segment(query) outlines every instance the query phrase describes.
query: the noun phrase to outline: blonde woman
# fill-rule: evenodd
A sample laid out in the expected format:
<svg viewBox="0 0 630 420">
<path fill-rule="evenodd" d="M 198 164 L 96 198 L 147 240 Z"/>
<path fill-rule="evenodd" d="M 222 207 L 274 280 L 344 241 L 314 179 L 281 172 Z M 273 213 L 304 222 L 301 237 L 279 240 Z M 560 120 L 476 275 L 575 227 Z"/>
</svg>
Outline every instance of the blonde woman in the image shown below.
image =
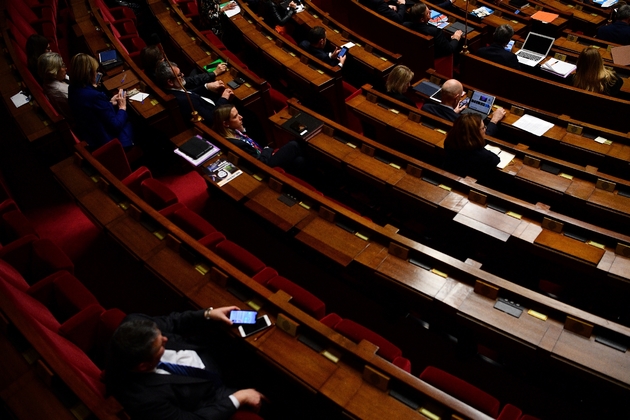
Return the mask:
<svg viewBox="0 0 630 420">
<path fill-rule="evenodd" d="M 578 59 L 576 72 L 573 77 L 573 85 L 578 88 L 593 92 L 600 93 L 612 96 L 617 96 L 624 81 L 612 71 L 605 68 L 603 62 L 602 58 L 597 48 L 591 47 L 587 47 L 581 53 Z"/>
<path fill-rule="evenodd" d="M 67 69 L 63 59 L 60 54 L 53 52 L 46 52 L 38 57 L 38 73 L 45 93 L 48 98 L 57 111 L 67 118 L 70 116 L 70 109 L 68 103 L 68 85 L 66 77 Z"/>
<path fill-rule="evenodd" d="M 96 77 L 99 64 L 95 58 L 87 54 L 80 53 L 73 57 L 70 70 L 70 86 L 68 92 L 68 100 L 72 114 L 76 122 L 77 134 L 81 140 L 85 140 L 94 149 L 117 137 L 125 148 L 133 146 L 132 127 L 126 111 L 126 96 L 122 89 L 110 99 L 96 88 Z"/>
<path fill-rule="evenodd" d="M 386 93 L 391 97 L 397 100 L 413 107 L 417 107 L 416 103 L 408 97 L 405 94 L 409 88 L 414 74 L 409 68 L 403 65 L 398 65 L 389 74 L 385 85 Z"/>
</svg>

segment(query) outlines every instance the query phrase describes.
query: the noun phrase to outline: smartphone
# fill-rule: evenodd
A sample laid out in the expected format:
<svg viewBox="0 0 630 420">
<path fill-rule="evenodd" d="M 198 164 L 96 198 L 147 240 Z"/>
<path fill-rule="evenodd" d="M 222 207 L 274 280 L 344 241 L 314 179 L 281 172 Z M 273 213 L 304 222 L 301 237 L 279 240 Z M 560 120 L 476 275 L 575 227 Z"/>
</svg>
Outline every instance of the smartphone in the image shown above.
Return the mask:
<svg viewBox="0 0 630 420">
<path fill-rule="evenodd" d="M 124 99 L 126 96 L 126 92 L 124 89 L 122 93 L 124 94 L 122 95 Z"/>
<path fill-rule="evenodd" d="M 256 317 L 257 313 L 256 311 L 238 310 L 231 310 L 229 319 L 235 324 L 256 324 Z"/>
<path fill-rule="evenodd" d="M 237 80 L 233 80 L 227 83 L 228 87 L 229 87 L 233 90 L 235 90 L 241 86 L 242 85 L 238 83 Z"/>
<path fill-rule="evenodd" d="M 244 324 L 239 326 L 238 329 L 239 332 L 242 337 L 246 337 L 256 333 L 265 329 L 271 326 L 271 322 L 266 314 L 256 319 L 256 324 Z"/>
<path fill-rule="evenodd" d="M 342 47 L 340 51 L 337 56 L 337 58 L 341 58 L 344 57 L 348 50 L 348 48 L 346 47 Z"/>
<path fill-rule="evenodd" d="M 96 86 L 97 85 L 99 84 L 102 78 L 103 74 L 99 72 L 97 72 L 95 82 Z"/>
<path fill-rule="evenodd" d="M 460 101 L 459 106 L 460 108 L 468 105 L 470 101 L 470 97 L 467 97 Z"/>
</svg>

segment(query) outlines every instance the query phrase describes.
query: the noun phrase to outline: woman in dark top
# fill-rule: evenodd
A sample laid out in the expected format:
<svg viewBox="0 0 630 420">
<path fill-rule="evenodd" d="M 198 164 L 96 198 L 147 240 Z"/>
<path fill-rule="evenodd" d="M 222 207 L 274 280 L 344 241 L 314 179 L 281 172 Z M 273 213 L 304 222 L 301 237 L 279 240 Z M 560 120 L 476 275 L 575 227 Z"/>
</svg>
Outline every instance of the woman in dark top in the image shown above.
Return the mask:
<svg viewBox="0 0 630 420">
<path fill-rule="evenodd" d="M 447 135 L 444 143 L 445 157 L 445 169 L 460 176 L 464 176 L 468 175 L 480 179 L 489 175 L 494 169 L 500 161 L 499 157 L 495 154 L 485 149 L 485 126 L 479 114 L 469 113 L 461 116 L 454 122 L 453 126 Z"/>
<path fill-rule="evenodd" d="M 226 10 L 230 10 L 236 7 L 236 2 L 228 2 L 225 6 L 221 7 L 221 2 L 218 0 L 199 0 L 199 13 L 201 25 L 203 29 L 210 29 L 216 36 L 221 37 L 223 33 L 222 26 L 222 15 Z"/>
<path fill-rule="evenodd" d="M 573 76 L 573 86 L 589 91 L 600 93 L 612 96 L 618 96 L 620 90 L 623 83 L 623 79 L 616 75 L 614 71 L 605 69 L 602 58 L 597 48 L 593 47 L 586 47 L 580 54 L 576 66 L 576 72 Z"/>
<path fill-rule="evenodd" d="M 243 124 L 243 118 L 233 104 L 226 104 L 217 107 L 214 112 L 213 126 L 212 128 L 216 133 L 225 138 L 241 149 L 262 162 L 272 167 L 279 166 L 291 173 L 298 175 L 304 172 L 305 166 L 305 161 L 299 144 L 295 141 L 291 141 L 275 151 L 269 147 L 262 147 L 246 134 Z"/>
<path fill-rule="evenodd" d="M 414 74 L 409 68 L 403 65 L 398 65 L 389 73 L 385 86 L 385 92 L 391 97 L 399 101 L 416 108 L 417 104 L 407 96 L 405 94 L 410 86 L 410 84 Z"/>
<path fill-rule="evenodd" d="M 264 0 L 264 17 L 266 21 L 271 27 L 287 25 L 291 20 L 292 16 L 296 13 L 297 4 L 292 1 L 289 2 L 281 0 Z"/>
</svg>

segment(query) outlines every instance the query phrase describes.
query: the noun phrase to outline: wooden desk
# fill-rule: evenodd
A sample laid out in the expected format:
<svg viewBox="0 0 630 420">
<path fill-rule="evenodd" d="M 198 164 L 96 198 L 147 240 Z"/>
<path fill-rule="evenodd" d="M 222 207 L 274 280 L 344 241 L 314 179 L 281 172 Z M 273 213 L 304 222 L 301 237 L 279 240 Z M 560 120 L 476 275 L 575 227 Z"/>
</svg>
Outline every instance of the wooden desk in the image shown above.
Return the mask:
<svg viewBox="0 0 630 420">
<path fill-rule="evenodd" d="M 372 44 L 365 38 L 357 34 L 347 27 L 336 21 L 326 12 L 317 6 L 312 1 L 306 0 L 307 7 L 305 11 L 294 15 L 293 18 L 298 24 L 311 28 L 318 26 L 323 26 L 326 30 L 327 40 L 336 47 L 343 45 L 350 41 L 356 45 L 347 52 L 355 62 L 360 64 L 360 71 L 370 76 L 370 78 L 376 82 L 385 80 L 390 71 L 400 62 L 401 55 L 381 48 L 378 45 Z"/>
<path fill-rule="evenodd" d="M 529 17 L 523 18 L 519 18 L 512 14 L 508 13 L 504 14 L 496 12 L 481 19 L 479 19 L 471 15 L 470 15 L 469 19 L 475 22 L 482 23 L 494 28 L 504 24 L 509 24 L 514 30 L 514 34 L 523 34 L 529 26 Z M 466 1 L 462 0 L 456 0 L 451 4 L 457 9 L 457 13 L 464 19 L 466 12 Z M 469 7 L 469 12 L 481 6 L 481 4 L 474 6 L 471 4 Z M 496 6 L 492 4 L 491 8 L 496 10 Z"/>
</svg>

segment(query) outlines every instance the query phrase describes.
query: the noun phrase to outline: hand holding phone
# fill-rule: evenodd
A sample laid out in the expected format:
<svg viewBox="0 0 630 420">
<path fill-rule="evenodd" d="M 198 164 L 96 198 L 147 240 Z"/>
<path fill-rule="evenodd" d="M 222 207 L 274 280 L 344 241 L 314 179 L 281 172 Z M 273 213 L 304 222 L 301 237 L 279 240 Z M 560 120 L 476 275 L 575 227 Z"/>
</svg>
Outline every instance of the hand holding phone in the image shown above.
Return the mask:
<svg viewBox="0 0 630 420">
<path fill-rule="evenodd" d="M 257 313 L 256 311 L 238 310 L 232 310 L 229 317 L 230 321 L 235 324 L 256 324 L 256 317 Z"/>
<path fill-rule="evenodd" d="M 348 50 L 348 48 L 346 47 L 342 47 L 337 56 L 337 58 L 341 58 L 344 57 Z"/>
<path fill-rule="evenodd" d="M 238 329 L 239 332 L 242 337 L 246 337 L 256 333 L 265 329 L 271 326 L 271 322 L 266 314 L 256 319 L 256 324 L 244 324 L 239 326 Z"/>
</svg>

